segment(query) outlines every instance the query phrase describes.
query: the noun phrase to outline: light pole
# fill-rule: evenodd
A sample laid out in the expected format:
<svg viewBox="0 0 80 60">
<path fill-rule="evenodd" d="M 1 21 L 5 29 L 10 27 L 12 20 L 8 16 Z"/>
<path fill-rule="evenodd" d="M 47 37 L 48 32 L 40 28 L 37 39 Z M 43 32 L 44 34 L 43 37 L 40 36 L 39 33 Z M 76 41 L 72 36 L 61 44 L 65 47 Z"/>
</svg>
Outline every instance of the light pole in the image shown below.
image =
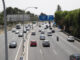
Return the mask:
<svg viewBox="0 0 80 60">
<path fill-rule="evenodd" d="M 37 9 L 37 7 L 26 7 L 28 8 L 24 9 L 23 18 L 23 53 L 24 51 L 24 40 L 25 42 L 24 37 L 24 21 L 25 17 L 24 19 L 25 11 L 30 8 L 34 8 Z"/>
<path fill-rule="evenodd" d="M 2 0 L 4 11 L 4 25 L 5 37 L 5 60 L 8 60 L 8 48 L 7 35 L 7 22 L 6 19 L 7 21 L 6 17 L 7 19 L 6 15 L 5 2 L 6 1 Z"/>
</svg>

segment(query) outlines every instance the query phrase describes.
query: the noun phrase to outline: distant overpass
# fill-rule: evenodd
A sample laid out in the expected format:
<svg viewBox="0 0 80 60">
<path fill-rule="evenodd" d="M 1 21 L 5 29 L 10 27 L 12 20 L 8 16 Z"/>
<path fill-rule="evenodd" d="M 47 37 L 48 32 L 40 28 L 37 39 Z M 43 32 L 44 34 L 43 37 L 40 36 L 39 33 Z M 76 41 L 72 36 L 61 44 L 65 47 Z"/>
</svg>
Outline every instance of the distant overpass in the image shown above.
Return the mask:
<svg viewBox="0 0 80 60">
<path fill-rule="evenodd" d="M 10 22 L 17 21 L 23 21 L 23 18 L 25 22 L 26 21 L 30 20 L 30 16 L 26 14 L 14 14 L 12 15 L 7 15 L 7 21 L 12 21 Z"/>
</svg>

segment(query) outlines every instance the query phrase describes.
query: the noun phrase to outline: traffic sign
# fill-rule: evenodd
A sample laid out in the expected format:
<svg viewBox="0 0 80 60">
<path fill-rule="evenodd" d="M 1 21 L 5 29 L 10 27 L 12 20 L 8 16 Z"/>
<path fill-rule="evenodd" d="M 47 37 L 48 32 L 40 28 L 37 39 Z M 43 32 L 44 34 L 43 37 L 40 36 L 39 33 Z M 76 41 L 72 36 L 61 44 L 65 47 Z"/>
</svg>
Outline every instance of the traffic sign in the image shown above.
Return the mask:
<svg viewBox="0 0 80 60">
<path fill-rule="evenodd" d="M 53 15 L 49 15 L 48 18 L 49 21 L 55 20 L 54 19 Z"/>
<path fill-rule="evenodd" d="M 40 15 L 39 18 L 42 22 L 43 21 L 48 20 L 48 16 L 46 15 Z"/>
<path fill-rule="evenodd" d="M 52 15 L 40 15 L 39 18 L 40 21 L 53 21 L 54 20 L 54 16 Z"/>
</svg>

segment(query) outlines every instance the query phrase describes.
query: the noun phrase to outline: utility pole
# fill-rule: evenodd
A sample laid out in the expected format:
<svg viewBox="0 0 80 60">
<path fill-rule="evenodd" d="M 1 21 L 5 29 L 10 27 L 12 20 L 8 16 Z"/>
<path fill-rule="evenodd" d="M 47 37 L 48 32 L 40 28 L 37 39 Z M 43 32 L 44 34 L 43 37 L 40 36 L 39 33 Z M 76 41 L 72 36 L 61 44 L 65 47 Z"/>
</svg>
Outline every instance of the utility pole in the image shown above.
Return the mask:
<svg viewBox="0 0 80 60">
<path fill-rule="evenodd" d="M 7 35 L 7 21 L 6 17 L 7 19 L 6 15 L 5 2 L 6 1 L 2 0 L 4 11 L 4 25 L 5 37 L 5 60 L 8 60 L 8 48 Z"/>
</svg>

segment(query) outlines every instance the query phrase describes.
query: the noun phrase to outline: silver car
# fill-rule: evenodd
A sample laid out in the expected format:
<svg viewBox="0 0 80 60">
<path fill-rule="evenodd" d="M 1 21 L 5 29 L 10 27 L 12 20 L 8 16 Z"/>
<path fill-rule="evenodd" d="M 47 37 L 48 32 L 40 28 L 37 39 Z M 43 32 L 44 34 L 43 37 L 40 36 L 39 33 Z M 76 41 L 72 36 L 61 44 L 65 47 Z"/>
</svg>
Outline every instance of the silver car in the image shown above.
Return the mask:
<svg viewBox="0 0 80 60">
<path fill-rule="evenodd" d="M 52 32 L 48 32 L 48 34 L 47 32 L 48 36 L 52 36 Z"/>
<path fill-rule="evenodd" d="M 40 40 L 45 40 L 45 36 L 44 35 L 40 35 Z"/>
<path fill-rule="evenodd" d="M 19 32 L 17 29 L 15 33 L 18 34 Z"/>
<path fill-rule="evenodd" d="M 17 42 L 15 41 L 11 41 L 9 44 L 9 48 L 16 48 L 17 46 Z"/>
<path fill-rule="evenodd" d="M 75 41 L 73 36 L 68 36 L 67 40 L 70 42 L 74 42 Z"/>
<path fill-rule="evenodd" d="M 23 37 L 23 33 L 19 33 L 18 37 Z"/>
<path fill-rule="evenodd" d="M 50 47 L 50 42 L 48 40 L 44 40 L 42 44 L 44 48 L 45 47 Z"/>
</svg>

